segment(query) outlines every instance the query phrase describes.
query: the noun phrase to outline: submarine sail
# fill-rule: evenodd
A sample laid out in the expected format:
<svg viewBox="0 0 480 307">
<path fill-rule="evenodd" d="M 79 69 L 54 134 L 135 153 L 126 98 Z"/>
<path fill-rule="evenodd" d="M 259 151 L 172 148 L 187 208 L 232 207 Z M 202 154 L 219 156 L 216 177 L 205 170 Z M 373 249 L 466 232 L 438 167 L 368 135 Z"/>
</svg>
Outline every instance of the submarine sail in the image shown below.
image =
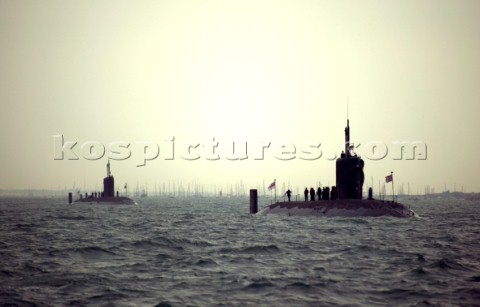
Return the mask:
<svg viewBox="0 0 480 307">
<path fill-rule="evenodd" d="M 351 149 L 352 147 L 350 143 L 350 132 L 349 121 L 347 118 L 347 126 L 345 129 L 345 151 L 341 153 L 341 157 L 336 160 L 336 186 L 339 199 L 362 199 L 362 194 L 364 179 L 364 174 L 363 170 L 364 166 L 364 162 L 360 157 L 355 154 L 352 154 Z"/>
</svg>

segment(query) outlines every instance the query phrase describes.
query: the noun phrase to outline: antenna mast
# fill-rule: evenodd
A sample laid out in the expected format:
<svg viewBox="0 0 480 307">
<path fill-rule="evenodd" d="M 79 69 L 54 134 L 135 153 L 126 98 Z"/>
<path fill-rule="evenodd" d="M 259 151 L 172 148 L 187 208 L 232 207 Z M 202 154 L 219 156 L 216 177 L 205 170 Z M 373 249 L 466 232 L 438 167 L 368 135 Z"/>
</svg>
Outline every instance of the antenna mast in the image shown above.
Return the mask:
<svg viewBox="0 0 480 307">
<path fill-rule="evenodd" d="M 349 120 L 348 99 L 348 95 L 347 98 L 347 126 L 345 129 L 345 153 L 348 158 L 350 155 L 350 135 L 349 130 L 350 132 L 349 125 Z"/>
</svg>

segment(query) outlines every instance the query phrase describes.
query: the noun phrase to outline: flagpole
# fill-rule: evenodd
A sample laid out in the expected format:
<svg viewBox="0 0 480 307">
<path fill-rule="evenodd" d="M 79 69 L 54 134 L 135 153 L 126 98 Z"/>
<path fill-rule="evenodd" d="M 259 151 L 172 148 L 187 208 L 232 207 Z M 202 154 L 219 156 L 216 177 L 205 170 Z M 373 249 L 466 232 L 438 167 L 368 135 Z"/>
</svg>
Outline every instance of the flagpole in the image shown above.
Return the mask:
<svg viewBox="0 0 480 307">
<path fill-rule="evenodd" d="M 391 171 L 392 185 L 392 192 L 393 202 L 395 202 L 394 187 L 393 175 L 393 171 Z"/>
</svg>

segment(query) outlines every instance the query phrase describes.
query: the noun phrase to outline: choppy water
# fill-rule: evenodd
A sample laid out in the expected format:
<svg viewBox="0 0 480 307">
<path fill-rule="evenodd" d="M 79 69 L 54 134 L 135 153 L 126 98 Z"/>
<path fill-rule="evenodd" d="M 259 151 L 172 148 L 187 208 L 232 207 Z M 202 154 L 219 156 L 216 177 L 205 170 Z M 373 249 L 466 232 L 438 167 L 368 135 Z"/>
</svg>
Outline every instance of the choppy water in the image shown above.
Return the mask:
<svg viewBox="0 0 480 307">
<path fill-rule="evenodd" d="M 323 218 L 248 215 L 248 199 L 210 198 L 191 199 L 151 198 L 139 200 L 139 206 L 119 206 L 65 205 L 65 199 L 0 199 L 0 305 L 113 305 L 117 306 L 254 305 L 290 306 L 305 305 L 327 306 L 344 305 L 480 305 L 480 201 L 420 201 L 406 202 L 422 217 L 406 219 L 386 218 Z"/>
</svg>

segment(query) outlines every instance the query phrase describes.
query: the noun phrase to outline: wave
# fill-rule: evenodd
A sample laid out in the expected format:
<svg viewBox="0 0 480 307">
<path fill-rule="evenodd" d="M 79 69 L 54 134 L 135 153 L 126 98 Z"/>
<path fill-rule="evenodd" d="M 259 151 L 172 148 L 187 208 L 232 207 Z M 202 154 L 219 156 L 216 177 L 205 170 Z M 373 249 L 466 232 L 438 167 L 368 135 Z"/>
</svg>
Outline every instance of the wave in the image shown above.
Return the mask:
<svg viewBox="0 0 480 307">
<path fill-rule="evenodd" d="M 310 284 L 303 282 L 295 282 L 288 285 L 282 288 L 287 289 L 292 289 L 308 290 L 312 288 L 310 285 Z"/>
<path fill-rule="evenodd" d="M 91 220 L 91 218 L 86 217 L 82 215 L 74 216 L 68 216 L 63 215 L 59 216 L 46 216 L 54 219 L 69 220 L 76 221 L 80 221 Z"/>
<path fill-rule="evenodd" d="M 171 259 L 172 257 L 171 255 L 164 253 L 160 253 L 155 256 L 157 260 L 162 260 Z"/>
<path fill-rule="evenodd" d="M 412 275 L 421 276 L 429 274 L 425 269 L 421 267 L 417 267 L 417 268 L 410 270 L 410 272 Z"/>
<path fill-rule="evenodd" d="M 98 246 L 88 246 L 84 247 L 81 247 L 69 248 L 62 251 L 73 256 L 79 255 L 79 256 L 90 259 L 101 258 L 114 256 L 118 255 L 115 252 L 108 250 Z"/>
<path fill-rule="evenodd" d="M 11 271 L 5 270 L 0 270 L 0 276 L 5 277 L 12 277 L 16 275 L 16 273 Z"/>
<path fill-rule="evenodd" d="M 281 250 L 275 245 L 272 244 L 268 245 L 257 245 L 245 247 L 238 250 L 239 253 L 252 254 L 268 254 L 277 253 Z"/>
<path fill-rule="evenodd" d="M 478 282 L 480 282 L 480 275 L 476 275 L 478 276 L 473 276 L 467 279 L 467 281 Z"/>
<path fill-rule="evenodd" d="M 199 259 L 196 263 L 195 261 L 194 265 L 202 267 L 211 267 L 218 266 L 218 263 L 216 262 L 212 259 L 208 258 L 209 259 Z"/>
<path fill-rule="evenodd" d="M 128 246 L 136 248 L 147 248 L 165 246 L 172 246 L 173 244 L 173 242 L 167 242 L 163 244 L 160 242 L 159 241 L 155 242 L 154 240 L 148 239 L 143 239 L 138 241 L 137 241 L 127 244 Z M 169 241 L 168 238 L 167 241 Z"/>
<path fill-rule="evenodd" d="M 276 287 L 274 286 L 276 285 L 269 281 L 256 281 L 249 283 L 243 288 L 246 290 L 262 290 L 267 288 Z"/>
<path fill-rule="evenodd" d="M 121 292 L 113 290 L 114 289 L 108 288 L 103 290 L 102 289 L 102 293 L 97 295 L 94 295 L 88 298 L 88 301 L 95 303 L 95 301 L 101 301 L 99 302 L 108 301 L 113 301 L 125 298 L 127 297 L 127 295 Z"/>
<path fill-rule="evenodd" d="M 446 258 L 442 258 L 430 264 L 429 267 L 433 268 L 437 268 L 443 270 L 467 270 L 467 268 L 462 265 L 454 260 Z"/>
</svg>

